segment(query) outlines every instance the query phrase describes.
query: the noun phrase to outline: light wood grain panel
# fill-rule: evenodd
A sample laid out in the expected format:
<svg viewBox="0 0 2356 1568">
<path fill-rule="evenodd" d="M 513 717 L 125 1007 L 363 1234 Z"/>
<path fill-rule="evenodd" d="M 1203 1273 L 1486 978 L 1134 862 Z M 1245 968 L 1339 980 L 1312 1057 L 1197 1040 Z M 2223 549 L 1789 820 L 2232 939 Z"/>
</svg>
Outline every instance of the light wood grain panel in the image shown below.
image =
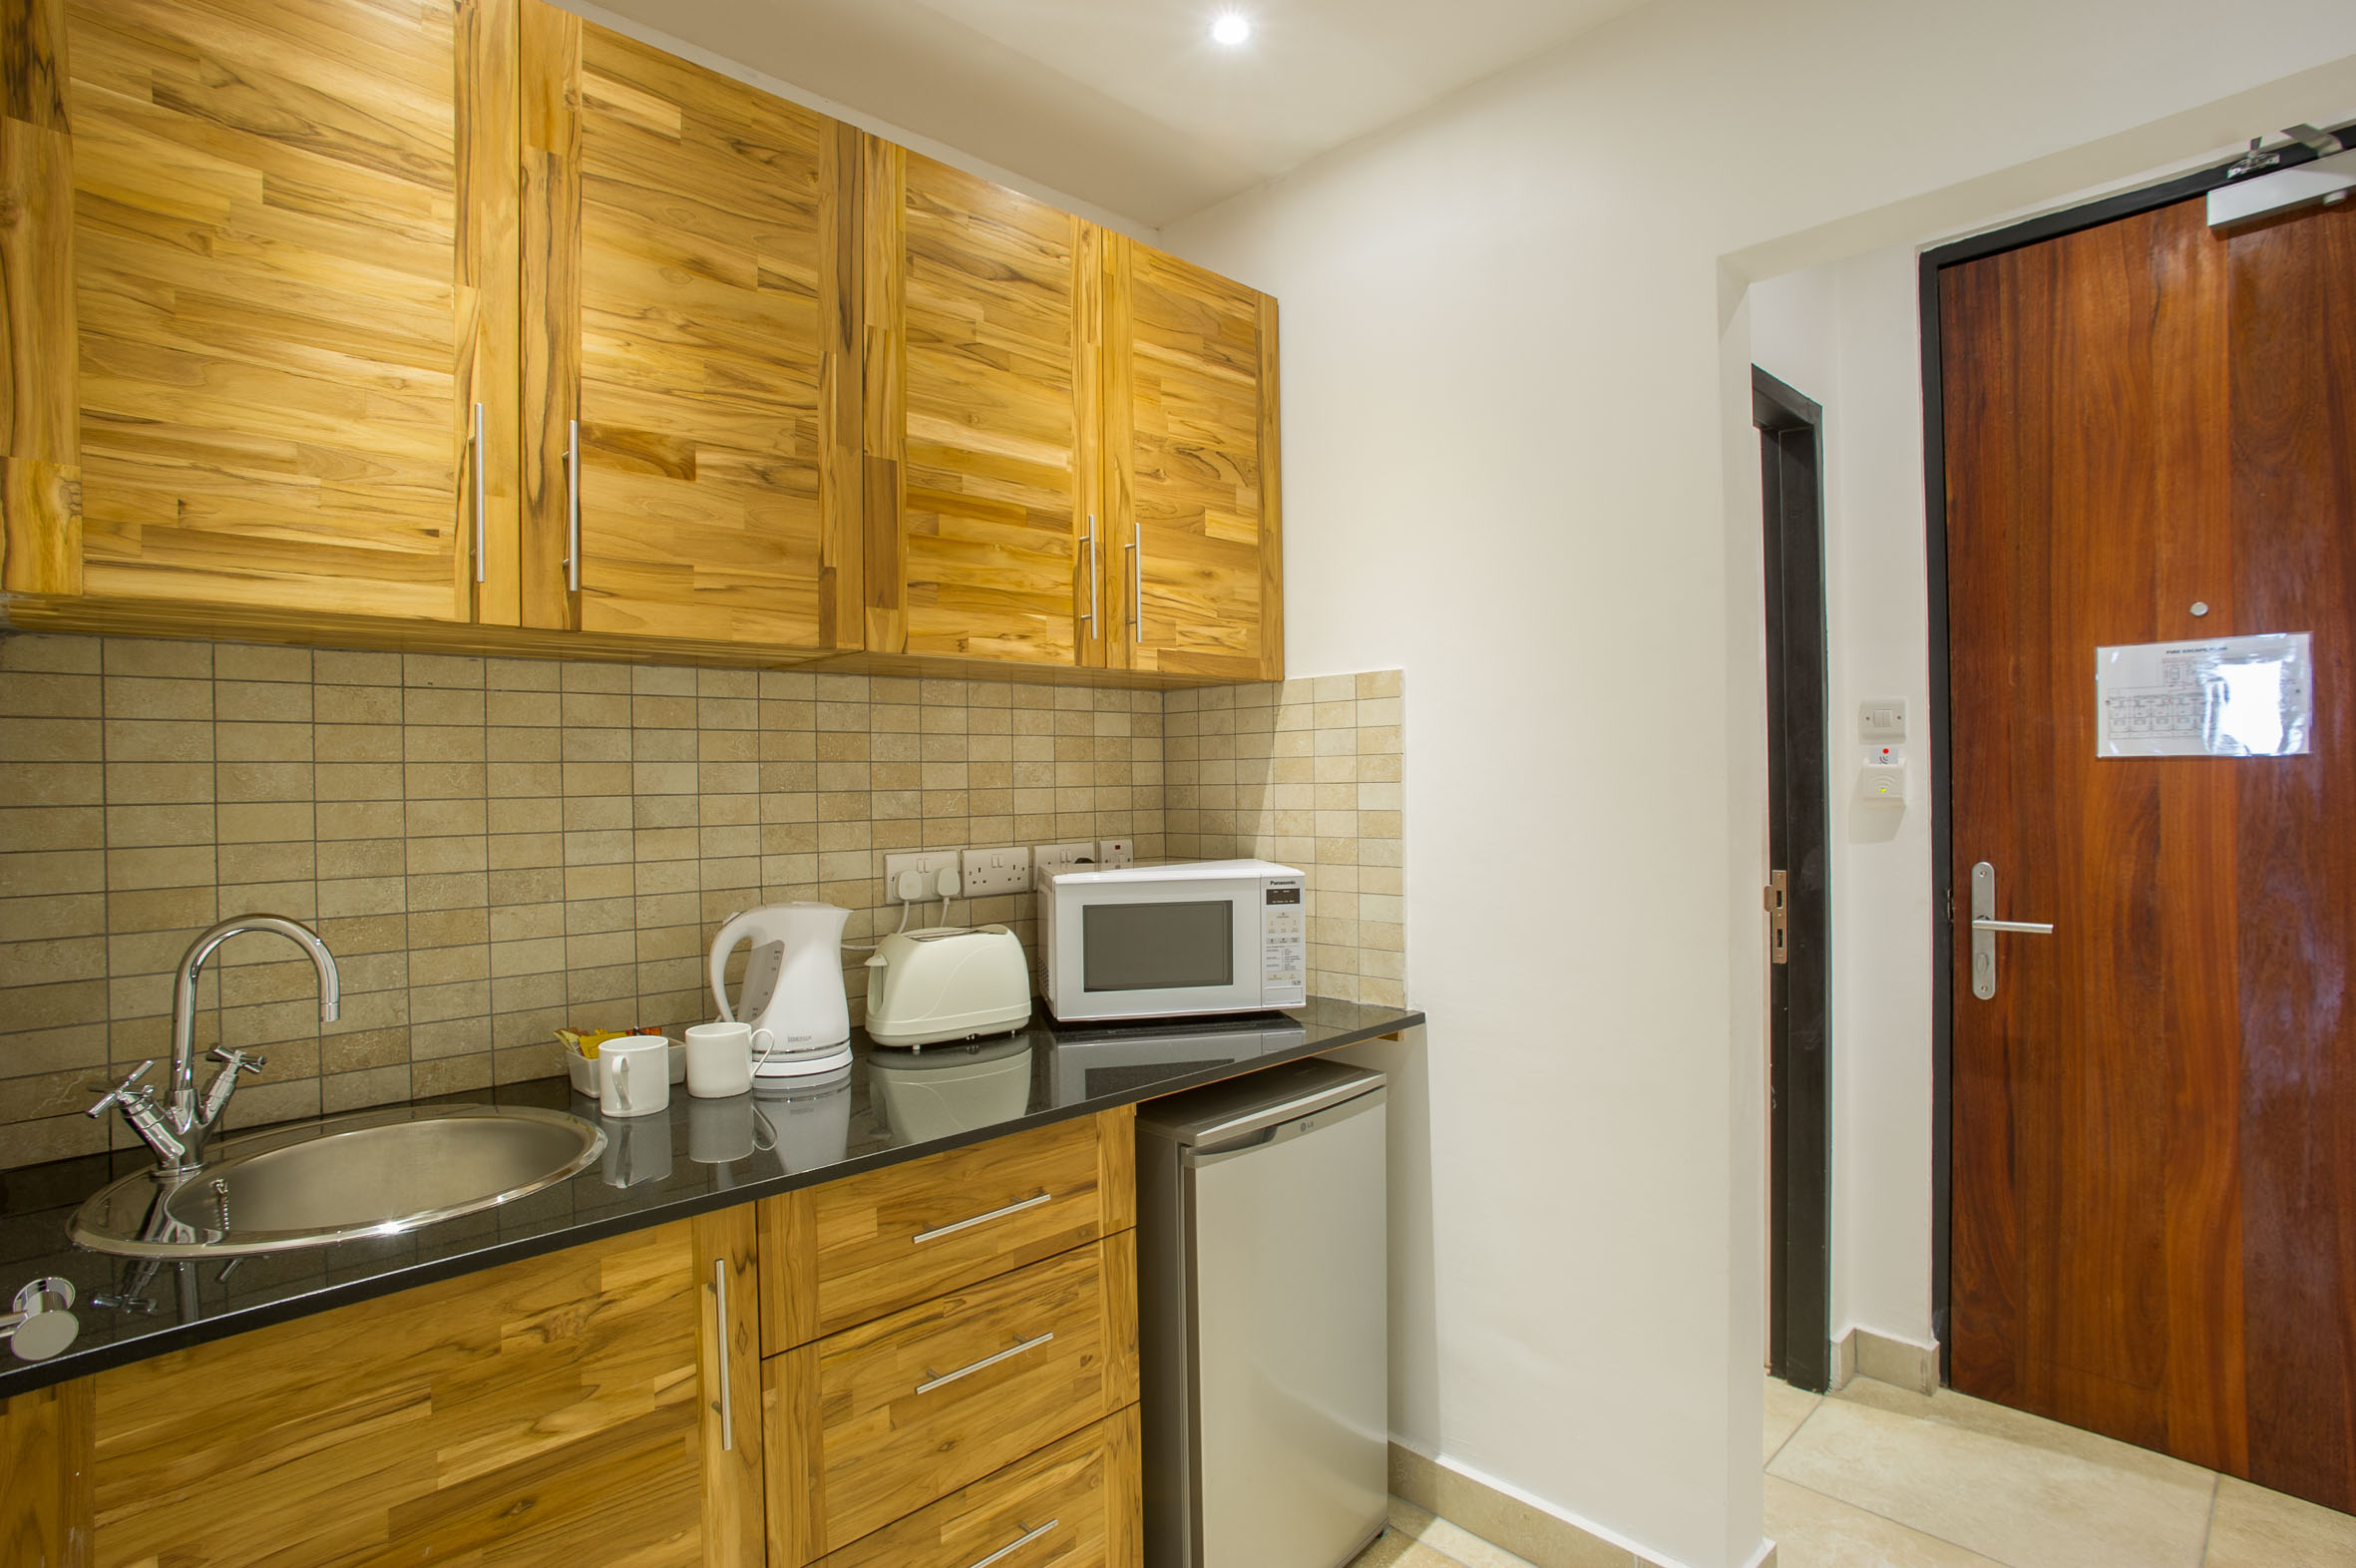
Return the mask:
<svg viewBox="0 0 2356 1568">
<path fill-rule="evenodd" d="M 1099 1189 L 1101 1196 L 1103 1230 L 1108 1233 L 1135 1228 L 1136 1220 L 1135 1146 L 1135 1106 L 1130 1105 L 1099 1112 L 1095 1117 L 1098 1143 Z"/>
<path fill-rule="evenodd" d="M 826 1550 L 840 1547 L 1112 1412 L 1123 1402 L 1113 1366 L 1115 1327 L 1107 1323 L 1104 1249 L 1098 1245 L 1081 1248 L 790 1351 L 776 1361 L 808 1365 L 778 1374 L 775 1385 L 815 1376 L 820 1427 L 815 1534 Z M 932 1380 L 1027 1343 L 1012 1357 L 920 1392 Z M 789 1471 L 772 1467 L 772 1486 L 780 1489 L 794 1481 Z M 772 1514 L 792 1505 L 783 1489 L 772 1491 Z"/>
<path fill-rule="evenodd" d="M 906 151 L 872 135 L 863 139 L 861 196 L 863 208 L 860 331 L 865 352 L 862 456 L 866 650 L 897 655 L 907 652 L 905 516 L 906 380 L 904 318 L 904 249 Z"/>
<path fill-rule="evenodd" d="M 520 84 L 520 0 L 468 0 L 458 9 L 459 189 L 457 197 L 461 381 L 468 389 L 464 399 L 485 409 L 486 460 L 482 582 L 471 584 L 471 564 L 462 575 L 457 591 L 474 595 L 474 619 L 489 624 L 520 625 L 522 605 L 522 278 L 517 262 L 521 239 L 522 172 Z"/>
<path fill-rule="evenodd" d="M 76 320 L 72 236 L 72 160 L 66 125 L 63 0 L 0 0 L 0 61 L 8 72 L 0 116 L 0 587 L 27 591 L 75 592 L 81 588 Z"/>
<path fill-rule="evenodd" d="M 526 253 L 573 245 L 577 256 L 541 263 L 557 289 L 575 268 L 577 349 L 547 348 L 546 391 L 526 399 L 541 486 L 531 531 L 539 561 L 564 534 L 566 424 L 576 413 L 556 390 L 572 368 L 581 430 L 581 585 L 576 622 L 584 631 L 819 649 L 841 640 L 839 565 L 849 544 L 835 535 L 850 517 L 824 490 L 838 463 L 823 451 L 843 412 L 824 333 L 842 333 L 842 268 L 827 265 L 829 225 L 840 221 L 822 187 L 841 160 L 831 124 L 806 110 L 589 24 L 581 24 L 577 91 L 536 88 L 545 110 L 527 114 L 545 158 L 574 135 L 556 106 L 578 111 L 578 194 L 549 173 Z M 572 63 L 527 61 L 528 79 L 564 78 Z"/>
<path fill-rule="evenodd" d="M 1079 629 L 1075 660 L 1084 667 L 1108 667 L 1129 613 L 1129 571 L 1118 537 L 1118 521 L 1106 500 L 1105 415 L 1105 250 L 1109 232 L 1094 223 L 1075 221 L 1073 284 L 1073 373 L 1076 432 L 1073 462 L 1078 493 L 1074 508 L 1084 518 L 1093 520 L 1093 533 L 1106 553 L 1096 617 L 1077 620 L 1089 605 L 1083 601 L 1086 591 L 1075 571 L 1072 587 L 1073 613 Z"/>
<path fill-rule="evenodd" d="M 473 520 L 464 441 L 475 399 L 498 400 L 499 366 L 476 352 L 477 331 L 498 329 L 485 305 L 498 229 L 465 226 L 459 32 L 496 18 L 498 0 L 466 0 L 459 7 L 399 0 L 70 0 L 68 16 L 79 337 L 84 587 L 103 594 L 461 620 L 473 614 Z M 495 72 L 468 82 L 471 112 L 492 113 L 501 88 Z M 486 473 L 514 460 L 494 436 Z M 497 162 L 497 125 L 478 162 Z"/>
<path fill-rule="evenodd" d="M 1076 307 L 1081 293 L 1079 219 L 1021 195 L 917 155 L 905 155 L 898 224 L 904 418 L 897 452 L 903 463 L 906 651 L 1061 663 L 1079 662 L 1078 641 L 1098 631 L 1091 582 L 1100 600 L 1106 563 L 1082 559 L 1081 535 L 1088 530 L 1078 469 L 1088 417 Z"/>
<path fill-rule="evenodd" d="M 14 1568 L 86 1568 L 91 1560 L 91 1482 L 94 1433 L 92 1378 L 79 1378 L 0 1401 L 0 1560 Z"/>
<path fill-rule="evenodd" d="M 520 409 L 526 446 L 522 532 L 522 620 L 531 627 L 572 628 L 578 620 L 566 563 L 571 551 L 568 454 L 580 378 L 580 103 L 581 19 L 543 0 L 523 0 L 521 18 L 521 279 L 523 312 Z"/>
<path fill-rule="evenodd" d="M 692 1219 L 696 1277 L 718 1306 L 725 1292 L 726 1356 L 720 1356 L 720 1313 L 712 1312 L 699 1324 L 699 1364 L 702 1389 L 702 1561 L 705 1568 L 758 1568 L 765 1558 L 765 1481 L 761 1450 L 763 1436 L 758 1245 L 753 1208 L 743 1205 Z M 729 1395 L 724 1402 L 717 1396 L 724 1375 Z"/>
<path fill-rule="evenodd" d="M 1106 397 L 1120 396 L 1129 421 L 1115 482 L 1129 505 L 1123 524 L 1132 529 L 1141 555 L 1141 623 L 1131 640 L 1130 659 L 1137 666 L 1221 676 L 1265 676 L 1282 658 L 1269 639 L 1267 556 L 1280 548 L 1263 500 L 1264 440 L 1275 432 L 1262 410 L 1275 345 L 1263 343 L 1263 297 L 1241 285 L 1132 240 L 1114 270 L 1122 295 L 1121 336 L 1113 341 Z"/>
<path fill-rule="evenodd" d="M 823 126 L 820 151 L 820 250 L 821 416 L 819 463 L 822 512 L 820 602 L 820 644 L 833 648 L 860 648 L 865 631 L 864 418 L 866 352 L 861 314 L 865 287 L 864 134 L 849 125 L 831 122 Z"/>
<path fill-rule="evenodd" d="M 706 1560 L 704 1473 L 708 1452 L 699 1362 L 711 1312 L 697 1269 L 696 1221 L 682 1222 L 429 1286 L 102 1372 L 96 1376 L 96 1563 L 105 1565 L 344 1564 L 406 1562 L 700 1564 Z"/>
<path fill-rule="evenodd" d="M 825 1552 L 826 1501 L 819 1360 L 815 1344 L 767 1360 L 762 1364 L 764 1457 L 768 1494 L 768 1560 L 771 1568 L 804 1568 Z"/>
<path fill-rule="evenodd" d="M 1137 1568 L 1141 1535 L 1133 1515 L 1139 1496 L 1137 1411 L 1133 1405 L 954 1493 L 825 1557 L 824 1568 L 966 1568 L 1043 1529 L 1033 1544 L 1003 1561 L 1011 1568 Z"/>
<path fill-rule="evenodd" d="M 816 1215 L 817 1188 L 805 1188 L 756 1204 L 760 1241 L 762 1335 L 764 1354 L 773 1355 L 819 1337 L 818 1318 Z"/>
<path fill-rule="evenodd" d="M 767 1291 L 780 1299 L 769 1311 L 777 1349 L 794 1342 L 789 1335 L 824 1335 L 1095 1240 L 1106 1231 L 1099 1161 L 1099 1123 L 1090 1118 L 1073 1120 L 846 1178 L 808 1191 L 806 1220 L 791 1211 L 801 1193 L 763 1201 L 764 1224 L 774 1237 L 796 1236 L 800 1244 L 764 1260 Z M 1048 1201 L 919 1242 L 916 1237 L 1009 1207 L 1045 1192 Z"/>
<path fill-rule="evenodd" d="M 1259 549 L 1260 581 L 1259 673 L 1262 679 L 1273 681 L 1284 679 L 1281 416 L 1278 303 L 1272 296 L 1259 296 L 1259 460 L 1260 492 Z"/>
</svg>

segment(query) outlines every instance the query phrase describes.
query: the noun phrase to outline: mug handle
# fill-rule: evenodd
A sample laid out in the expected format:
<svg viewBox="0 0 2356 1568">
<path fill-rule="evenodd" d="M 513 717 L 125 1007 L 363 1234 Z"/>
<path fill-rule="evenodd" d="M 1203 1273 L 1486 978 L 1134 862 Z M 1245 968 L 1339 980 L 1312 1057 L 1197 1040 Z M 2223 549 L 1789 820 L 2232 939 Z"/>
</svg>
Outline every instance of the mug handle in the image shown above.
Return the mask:
<svg viewBox="0 0 2356 1568">
<path fill-rule="evenodd" d="M 752 1039 L 756 1043 L 765 1037 L 769 1042 L 767 1046 L 759 1048 L 759 1054 L 753 1064 L 752 1071 L 756 1074 L 774 1052 L 776 1047 L 774 1032 L 764 1028 L 756 1028 L 753 1032 Z"/>
</svg>

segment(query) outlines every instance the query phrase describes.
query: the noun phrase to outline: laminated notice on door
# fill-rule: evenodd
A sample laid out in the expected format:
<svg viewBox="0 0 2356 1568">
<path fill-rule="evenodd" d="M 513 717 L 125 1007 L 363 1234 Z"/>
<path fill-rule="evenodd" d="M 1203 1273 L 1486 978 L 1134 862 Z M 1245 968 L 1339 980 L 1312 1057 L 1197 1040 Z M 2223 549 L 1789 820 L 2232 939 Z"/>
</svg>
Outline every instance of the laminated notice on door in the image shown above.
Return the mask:
<svg viewBox="0 0 2356 1568">
<path fill-rule="evenodd" d="M 2310 633 L 2265 634 L 2195 641 L 2097 648 L 2099 757 L 2200 756 L 2250 757 L 2309 753 L 2312 712 Z"/>
</svg>

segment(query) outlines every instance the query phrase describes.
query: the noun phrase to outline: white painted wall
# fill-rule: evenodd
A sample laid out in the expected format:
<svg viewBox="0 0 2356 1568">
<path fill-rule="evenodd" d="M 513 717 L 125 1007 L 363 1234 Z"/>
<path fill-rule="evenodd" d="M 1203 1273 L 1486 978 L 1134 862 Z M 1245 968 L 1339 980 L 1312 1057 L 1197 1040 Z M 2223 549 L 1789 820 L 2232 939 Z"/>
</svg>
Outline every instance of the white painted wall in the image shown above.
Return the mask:
<svg viewBox="0 0 2356 1568">
<path fill-rule="evenodd" d="M 1879 248 L 2226 149 L 2254 132 L 2356 106 L 2356 13 L 2339 0 L 2296 0 L 2237 31 L 2191 0 L 1996 0 L 1969 8 L 1848 0 L 1766 7 L 1735 0 L 1664 0 L 1164 235 L 1166 243 L 1278 294 L 1284 309 L 1288 634 L 1293 672 L 1404 666 L 1417 697 L 1407 736 L 1409 993 L 1434 1019 L 1394 1112 L 1430 1182 L 1428 1212 L 1402 1214 L 1396 1255 L 1410 1268 L 1392 1423 L 1402 1439 L 1675 1563 L 1711 1568 L 1751 1561 L 1760 1550 L 1760 670 L 1757 471 L 1749 415 L 1750 280 Z M 1861 530 L 1859 574 L 1902 573 L 1899 515 L 1898 453 L 1842 495 Z M 1920 683 L 1919 652 L 1843 570 L 1862 678 Z M 1894 1040 L 1919 1023 L 1904 996 L 1853 998 L 1853 1031 Z M 1505 833 L 1559 845 L 1543 886 L 1510 886 Z M 1846 1307 L 1898 1319 L 1922 1306 L 1876 1277 L 1849 1283 Z M 1900 403 L 1856 412 L 1847 440 L 1897 440 Z M 1852 1237 L 1881 1225 L 1880 1197 L 1843 1210 Z M 1892 938 L 1900 963 L 1921 967 L 1924 947 Z"/>
</svg>

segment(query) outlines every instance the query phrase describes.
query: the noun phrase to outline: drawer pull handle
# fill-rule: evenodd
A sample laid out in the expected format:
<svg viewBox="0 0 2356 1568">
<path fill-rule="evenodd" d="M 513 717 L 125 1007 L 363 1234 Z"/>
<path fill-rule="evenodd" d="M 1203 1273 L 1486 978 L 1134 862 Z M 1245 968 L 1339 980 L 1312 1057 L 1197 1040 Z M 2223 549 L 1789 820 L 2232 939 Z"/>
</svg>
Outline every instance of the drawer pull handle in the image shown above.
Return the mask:
<svg viewBox="0 0 2356 1568">
<path fill-rule="evenodd" d="M 1023 1547 L 1039 1539 L 1057 1527 L 1060 1518 L 1049 1520 L 1046 1524 L 1028 1531 L 1012 1542 L 973 1564 L 969 1568 L 989 1568 Z"/>
<path fill-rule="evenodd" d="M 1051 1195 L 1047 1190 L 1042 1190 L 1033 1196 L 996 1209 L 933 1229 L 917 1233 L 911 1238 L 912 1244 L 920 1244 L 943 1237 L 1050 1202 Z"/>
<path fill-rule="evenodd" d="M 1056 1336 L 1050 1331 L 1030 1340 L 1020 1341 L 1007 1349 L 984 1358 L 949 1373 L 937 1375 L 927 1369 L 928 1380 L 917 1385 L 914 1392 L 924 1394 L 975 1372 L 1010 1359 L 1053 1340 Z"/>
<path fill-rule="evenodd" d="M 723 1451 L 733 1451 L 732 1395 L 729 1347 L 730 1329 L 727 1294 L 729 1259 L 715 1260 L 713 1281 L 719 1397 L 715 1405 L 720 1425 Z"/>
</svg>

